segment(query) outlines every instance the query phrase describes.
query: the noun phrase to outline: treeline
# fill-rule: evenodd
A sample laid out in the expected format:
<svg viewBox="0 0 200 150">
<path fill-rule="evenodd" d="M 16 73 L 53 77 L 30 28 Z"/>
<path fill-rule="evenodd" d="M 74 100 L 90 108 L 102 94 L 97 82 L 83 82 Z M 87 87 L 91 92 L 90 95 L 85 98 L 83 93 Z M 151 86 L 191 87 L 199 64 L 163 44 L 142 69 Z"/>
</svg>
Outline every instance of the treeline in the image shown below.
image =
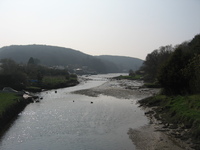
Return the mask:
<svg viewBox="0 0 200 150">
<path fill-rule="evenodd" d="M 58 78 L 58 77 L 63 79 L 62 82 L 67 83 L 68 83 L 73 80 L 73 81 L 77 81 L 77 76 L 73 74 L 70 74 L 67 69 L 60 70 L 62 69 L 51 68 L 39 65 L 38 64 L 38 60 L 31 57 L 27 63 L 26 65 L 21 65 L 10 59 L 4 59 L 0 60 L 1 65 L 0 66 L 0 88 L 7 87 L 11 87 L 17 90 L 20 90 L 25 89 L 31 87 L 42 87 L 46 86 L 43 84 L 50 84 L 48 83 L 44 83 L 44 79 L 47 77 L 51 77 L 51 81 L 52 80 L 54 80 L 52 78 Z"/>
<path fill-rule="evenodd" d="M 188 94 L 195 94 L 200 93 L 200 34 L 198 34 L 190 41 L 188 41 L 174 47 L 170 45 L 166 46 L 163 46 L 158 49 L 147 55 L 146 59 L 143 64 L 143 66 L 139 70 L 144 71 L 145 77 L 144 75 L 144 80 L 147 82 L 153 82 L 160 85 L 163 89 L 164 93 L 169 95 Z"/>
</svg>

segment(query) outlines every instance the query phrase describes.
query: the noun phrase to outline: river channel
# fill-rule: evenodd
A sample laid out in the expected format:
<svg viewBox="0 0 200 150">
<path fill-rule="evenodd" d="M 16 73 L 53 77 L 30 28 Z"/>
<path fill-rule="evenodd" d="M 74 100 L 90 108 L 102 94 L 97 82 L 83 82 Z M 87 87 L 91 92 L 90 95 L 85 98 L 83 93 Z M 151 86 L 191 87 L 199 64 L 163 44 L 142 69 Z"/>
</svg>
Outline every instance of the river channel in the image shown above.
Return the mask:
<svg viewBox="0 0 200 150">
<path fill-rule="evenodd" d="M 140 109 L 136 103 L 138 97 L 136 96 L 132 98 L 119 98 L 112 96 L 102 95 L 102 94 L 96 97 L 88 96 L 74 93 L 74 91 L 92 88 L 105 84 L 108 80 L 107 78 L 114 75 L 97 75 L 88 77 L 90 80 L 85 81 L 74 87 L 65 88 L 56 90 L 45 91 L 38 94 L 38 96 L 44 98 L 38 103 L 31 103 L 19 114 L 17 118 L 6 132 L 0 139 L 0 149 L 5 150 L 77 150 L 132 150 L 136 149 L 134 143 L 129 138 L 128 132 L 130 128 L 135 129 L 139 128 L 149 123 L 148 119 L 144 116 L 144 112 Z"/>
</svg>

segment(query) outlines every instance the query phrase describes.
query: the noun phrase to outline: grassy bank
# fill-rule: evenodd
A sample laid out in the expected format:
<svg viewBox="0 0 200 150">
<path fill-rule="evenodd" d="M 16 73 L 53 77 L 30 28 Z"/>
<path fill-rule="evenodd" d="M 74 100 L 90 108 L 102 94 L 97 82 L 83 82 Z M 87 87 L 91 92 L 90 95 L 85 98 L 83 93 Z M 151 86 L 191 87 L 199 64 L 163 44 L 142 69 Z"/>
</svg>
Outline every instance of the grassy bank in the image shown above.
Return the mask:
<svg viewBox="0 0 200 150">
<path fill-rule="evenodd" d="M 25 99 L 21 96 L 19 96 L 14 93 L 2 93 L 4 92 L 0 93 L 0 131 L 14 118 L 26 107 L 26 105 L 30 103 L 31 101 L 27 99 Z M 74 86 L 78 84 L 77 78 L 73 76 L 67 79 L 65 77 L 61 76 L 47 76 L 45 77 L 44 77 L 42 82 L 38 83 L 40 82 L 33 83 L 24 90 L 27 90 L 33 92 L 39 92 L 43 89 L 54 89 L 67 87 L 72 86 Z"/>
<path fill-rule="evenodd" d="M 2 116 L 2 115 L 6 110 L 14 105 L 19 101 L 16 100 L 20 99 L 20 96 L 15 95 L 17 94 L 11 93 L 0 93 L 0 116 Z"/>
<path fill-rule="evenodd" d="M 173 124 L 173 127 L 181 129 L 185 132 L 181 134 L 181 138 L 186 139 L 192 138 L 195 141 L 200 145 L 199 140 L 200 142 L 200 95 L 180 96 L 173 96 L 169 97 L 164 95 L 158 95 L 156 96 L 144 99 L 139 101 L 140 104 L 144 106 L 152 107 L 156 106 L 154 110 L 155 110 L 156 114 L 155 117 L 160 120 L 162 120 L 163 124 Z"/>
<path fill-rule="evenodd" d="M 33 83 L 29 86 L 26 89 L 26 90 L 34 92 L 39 92 L 43 89 L 54 89 L 67 87 L 72 86 L 74 86 L 78 84 L 78 81 L 76 76 L 72 76 L 67 79 L 63 76 L 45 76 L 42 81 L 43 82 L 37 83 Z"/>
<path fill-rule="evenodd" d="M 23 99 L 23 97 L 21 96 L 17 96 L 16 94 L 12 93 L 0 93 L 0 133 L 7 125 L 7 124 L 21 112 L 29 102 L 28 100 Z"/>
</svg>

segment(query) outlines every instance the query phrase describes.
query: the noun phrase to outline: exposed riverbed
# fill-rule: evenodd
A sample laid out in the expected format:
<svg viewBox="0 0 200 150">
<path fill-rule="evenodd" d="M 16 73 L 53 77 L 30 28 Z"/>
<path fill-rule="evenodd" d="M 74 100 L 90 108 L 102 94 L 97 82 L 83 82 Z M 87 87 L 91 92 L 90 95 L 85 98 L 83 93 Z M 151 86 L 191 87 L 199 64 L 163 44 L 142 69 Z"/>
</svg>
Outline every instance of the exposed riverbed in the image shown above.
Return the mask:
<svg viewBox="0 0 200 150">
<path fill-rule="evenodd" d="M 28 105 L 23 112 L 19 114 L 17 119 L 13 123 L 6 133 L 1 137 L 0 144 L 0 149 L 5 150 L 42 150 L 46 149 L 51 150 L 91 150 L 112 150 L 131 150 L 142 149 L 140 150 L 170 149 L 183 150 L 161 132 L 157 132 L 149 123 L 149 119 L 144 115 L 144 111 L 136 104 L 137 100 L 147 97 L 157 92 L 157 90 L 139 89 L 143 82 L 131 81 L 126 81 L 108 80 L 107 78 L 114 75 L 99 75 L 87 77 L 80 84 L 74 87 L 67 88 L 56 90 L 47 91 L 39 93 L 38 96 L 43 98 L 41 102 Z"/>
</svg>

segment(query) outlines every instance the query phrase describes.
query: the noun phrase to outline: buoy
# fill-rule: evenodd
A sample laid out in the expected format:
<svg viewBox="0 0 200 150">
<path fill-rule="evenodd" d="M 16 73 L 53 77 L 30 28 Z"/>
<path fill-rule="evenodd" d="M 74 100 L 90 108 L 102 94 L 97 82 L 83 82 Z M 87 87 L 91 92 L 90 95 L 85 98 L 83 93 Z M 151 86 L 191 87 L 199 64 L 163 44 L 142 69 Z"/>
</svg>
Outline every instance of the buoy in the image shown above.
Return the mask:
<svg viewBox="0 0 200 150">
<path fill-rule="evenodd" d="M 90 103 L 93 104 L 93 102 Z"/>
</svg>

